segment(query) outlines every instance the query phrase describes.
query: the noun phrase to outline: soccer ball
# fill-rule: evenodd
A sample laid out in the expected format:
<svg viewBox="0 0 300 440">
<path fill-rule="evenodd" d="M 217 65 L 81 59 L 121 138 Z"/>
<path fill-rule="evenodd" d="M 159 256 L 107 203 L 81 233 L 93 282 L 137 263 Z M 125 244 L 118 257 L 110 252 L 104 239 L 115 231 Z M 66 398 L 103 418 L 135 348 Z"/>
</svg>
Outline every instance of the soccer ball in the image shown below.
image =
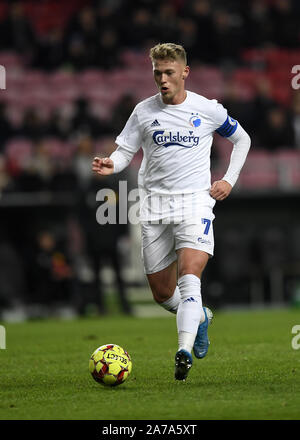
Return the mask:
<svg viewBox="0 0 300 440">
<path fill-rule="evenodd" d="M 115 344 L 107 344 L 101 346 L 94 351 L 89 361 L 89 370 L 92 376 L 95 380 L 97 382 L 107 386 L 116 386 L 122 384 L 127 379 L 131 372 L 132 368 L 132 364 L 130 356 L 123 348 Z"/>
</svg>

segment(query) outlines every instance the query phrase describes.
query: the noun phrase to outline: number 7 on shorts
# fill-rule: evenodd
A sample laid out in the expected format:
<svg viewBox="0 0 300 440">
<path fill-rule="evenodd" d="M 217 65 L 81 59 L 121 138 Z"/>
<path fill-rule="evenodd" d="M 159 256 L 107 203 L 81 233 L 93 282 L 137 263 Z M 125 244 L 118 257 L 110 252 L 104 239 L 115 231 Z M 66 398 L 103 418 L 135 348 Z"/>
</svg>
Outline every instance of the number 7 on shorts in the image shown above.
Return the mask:
<svg viewBox="0 0 300 440">
<path fill-rule="evenodd" d="M 211 220 L 210 219 L 202 218 L 201 221 L 203 225 L 204 223 L 205 227 L 204 234 L 207 235 L 208 235 L 209 229 L 211 224 Z"/>
</svg>

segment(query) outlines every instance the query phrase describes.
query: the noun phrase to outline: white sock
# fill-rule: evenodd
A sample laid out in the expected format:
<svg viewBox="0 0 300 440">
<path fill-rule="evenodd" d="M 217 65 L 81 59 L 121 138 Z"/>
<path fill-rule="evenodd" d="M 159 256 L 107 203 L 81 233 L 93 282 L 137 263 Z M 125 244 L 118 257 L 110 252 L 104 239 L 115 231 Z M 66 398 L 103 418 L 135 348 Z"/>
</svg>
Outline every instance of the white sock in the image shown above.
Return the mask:
<svg viewBox="0 0 300 440">
<path fill-rule="evenodd" d="M 178 335 L 178 350 L 179 350 L 183 349 L 191 353 L 194 343 L 195 339 L 195 335 L 184 331 L 180 331 Z"/>
<path fill-rule="evenodd" d="M 180 302 L 181 297 L 180 296 L 180 292 L 178 287 L 177 285 L 172 297 L 162 303 L 159 303 L 161 306 L 172 313 L 176 314 L 177 312 L 178 306 Z"/>
<path fill-rule="evenodd" d="M 178 285 L 180 291 L 181 299 L 177 312 L 177 325 L 179 349 L 184 349 L 191 352 L 198 329 L 200 321 L 204 321 L 205 318 L 202 306 L 201 287 L 201 281 L 196 275 L 190 274 L 186 274 L 179 278 Z"/>
</svg>

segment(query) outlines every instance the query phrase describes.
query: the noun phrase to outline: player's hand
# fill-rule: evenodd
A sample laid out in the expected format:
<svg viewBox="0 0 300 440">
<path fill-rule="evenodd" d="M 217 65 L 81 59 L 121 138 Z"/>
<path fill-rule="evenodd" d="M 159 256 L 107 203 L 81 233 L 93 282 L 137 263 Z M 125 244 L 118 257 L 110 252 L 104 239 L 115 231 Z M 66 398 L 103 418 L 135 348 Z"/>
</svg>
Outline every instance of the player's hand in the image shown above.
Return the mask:
<svg viewBox="0 0 300 440">
<path fill-rule="evenodd" d="M 219 180 L 214 182 L 211 187 L 210 192 L 211 197 L 219 201 L 221 201 L 228 197 L 232 189 L 232 187 L 227 181 L 223 180 Z"/>
<path fill-rule="evenodd" d="M 92 171 L 99 175 L 105 176 L 108 175 L 112 174 L 114 170 L 114 164 L 112 160 L 113 159 L 107 158 L 109 157 L 103 158 L 95 157 L 92 163 Z"/>
</svg>

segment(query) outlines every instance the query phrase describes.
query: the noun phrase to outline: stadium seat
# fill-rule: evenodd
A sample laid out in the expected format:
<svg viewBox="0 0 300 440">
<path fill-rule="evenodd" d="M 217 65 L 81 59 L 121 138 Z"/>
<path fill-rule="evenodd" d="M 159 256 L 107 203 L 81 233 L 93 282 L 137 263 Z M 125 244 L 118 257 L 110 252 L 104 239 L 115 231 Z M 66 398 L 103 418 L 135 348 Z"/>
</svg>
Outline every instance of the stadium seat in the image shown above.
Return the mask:
<svg viewBox="0 0 300 440">
<path fill-rule="evenodd" d="M 5 155 L 7 159 L 8 166 L 14 170 L 22 169 L 26 163 L 32 155 L 33 151 L 33 146 L 31 141 L 27 139 L 19 138 L 14 138 L 6 143 L 5 148 Z"/>
<path fill-rule="evenodd" d="M 224 80 L 222 72 L 218 69 L 209 67 L 197 67 L 192 69 L 190 74 L 187 80 L 187 85 L 188 89 L 207 97 L 209 99 L 221 99 L 223 95 L 224 91 Z"/>
<path fill-rule="evenodd" d="M 106 76 L 104 72 L 98 69 L 86 69 L 86 70 L 82 72 L 76 76 L 77 84 L 84 86 L 82 87 L 91 86 L 99 86 L 103 84 L 105 84 L 105 80 Z"/>
<path fill-rule="evenodd" d="M 190 77 L 197 78 L 198 81 L 211 82 L 222 82 L 224 78 L 223 79 L 223 74 L 221 70 L 217 68 L 204 66 L 202 67 L 194 67 L 191 71 Z"/>
<path fill-rule="evenodd" d="M 75 150 L 75 146 L 72 144 L 68 142 L 64 142 L 54 137 L 44 138 L 44 143 L 48 152 L 50 157 L 56 159 L 60 158 L 58 159 L 66 160 L 71 159 Z"/>
<path fill-rule="evenodd" d="M 270 189 L 278 187 L 279 181 L 279 177 L 275 159 L 272 153 L 262 150 L 256 150 L 249 153 L 246 161 L 239 178 L 239 182 L 241 187 L 246 187 L 258 190 L 269 188 Z"/>
<path fill-rule="evenodd" d="M 70 73 L 72 72 L 62 71 L 58 71 L 49 75 L 49 85 L 57 89 L 63 89 L 66 87 L 68 87 L 76 85 L 76 74 Z"/>
<path fill-rule="evenodd" d="M 255 70 L 246 68 L 241 68 L 243 69 L 237 69 L 233 72 L 232 77 L 233 82 L 237 82 L 249 87 L 254 88 L 255 88 L 257 81 L 265 76 L 265 74 L 266 73 Z"/>
<path fill-rule="evenodd" d="M 284 68 L 280 67 L 280 68 L 270 72 L 267 75 L 271 85 L 271 94 L 274 100 L 280 103 L 285 106 L 289 105 L 291 101 L 291 94 L 292 90 L 291 83 L 293 76 L 291 72 L 291 68 L 289 67 Z"/>
<path fill-rule="evenodd" d="M 291 66 L 298 65 L 300 64 L 300 50 L 291 50 L 293 51 L 289 51 L 289 57 L 288 55 L 289 62 L 287 63 Z"/>
<path fill-rule="evenodd" d="M 99 101 L 95 100 L 96 101 L 90 100 L 90 108 L 93 115 L 99 118 L 104 121 L 109 121 L 111 116 L 111 111 L 113 107 L 113 103 L 108 103 L 102 100 Z"/>
<path fill-rule="evenodd" d="M 97 139 L 94 143 L 94 153 L 103 157 L 109 154 L 110 154 L 112 148 L 115 148 L 115 136 L 111 136 L 107 135 L 108 136 L 103 136 Z"/>
<path fill-rule="evenodd" d="M 130 67 L 135 64 L 139 69 L 144 67 L 149 68 L 150 62 L 150 60 L 148 55 L 149 54 L 144 51 L 140 52 L 128 49 L 123 52 L 121 56 L 121 61 L 122 59 L 123 63 Z"/>
<path fill-rule="evenodd" d="M 7 51 L 1 51 L 0 54 L 0 65 L 5 66 L 6 69 L 9 70 L 13 68 L 23 68 L 24 61 L 23 57 L 15 52 Z"/>
<path fill-rule="evenodd" d="M 48 75 L 45 73 L 39 70 L 33 70 L 25 69 L 27 70 L 22 73 L 22 82 L 24 87 L 28 86 L 29 87 L 34 87 L 38 85 L 42 85 L 42 86 L 46 87 L 48 80 Z"/>
<path fill-rule="evenodd" d="M 40 35 L 44 35 L 54 28 L 58 28 L 62 29 L 73 13 L 85 4 L 89 4 L 89 0 L 72 0 L 72 2 L 62 2 L 58 0 L 49 0 L 45 2 L 37 2 L 34 0 L 27 0 L 24 4 L 25 14 L 33 26 L 36 32 Z"/>
<path fill-rule="evenodd" d="M 259 65 L 262 69 L 264 67 L 266 60 L 266 54 L 264 49 L 250 48 L 252 49 L 246 49 L 242 51 L 242 58 L 247 64 L 258 67 Z"/>
<path fill-rule="evenodd" d="M 21 105 L 18 104 L 16 105 L 8 105 L 7 108 L 7 115 L 9 120 L 13 127 L 18 127 L 21 125 L 23 118 L 24 109 L 19 106 Z"/>
<path fill-rule="evenodd" d="M 275 153 L 274 156 L 278 170 L 279 175 L 279 179 L 281 188 L 286 189 L 294 189 L 300 187 L 300 151 L 287 149 L 287 150 L 282 149 Z"/>
<path fill-rule="evenodd" d="M 284 49 L 274 48 L 275 49 L 270 49 L 266 51 L 266 57 L 267 69 L 270 71 L 278 69 L 279 67 L 283 67 L 288 65 L 289 63 L 289 51 Z"/>
<path fill-rule="evenodd" d="M 76 75 L 74 75 L 68 72 L 57 72 L 49 76 L 48 81 L 50 106 L 53 108 L 57 108 L 61 105 L 70 105 L 76 99 L 80 96 L 80 90 L 78 87 Z"/>
<path fill-rule="evenodd" d="M 235 85 L 237 92 L 237 96 L 242 100 L 250 100 L 255 97 L 258 82 L 266 78 L 265 72 L 257 72 L 256 70 L 248 69 L 237 69 L 232 73 L 231 82 Z"/>
</svg>

